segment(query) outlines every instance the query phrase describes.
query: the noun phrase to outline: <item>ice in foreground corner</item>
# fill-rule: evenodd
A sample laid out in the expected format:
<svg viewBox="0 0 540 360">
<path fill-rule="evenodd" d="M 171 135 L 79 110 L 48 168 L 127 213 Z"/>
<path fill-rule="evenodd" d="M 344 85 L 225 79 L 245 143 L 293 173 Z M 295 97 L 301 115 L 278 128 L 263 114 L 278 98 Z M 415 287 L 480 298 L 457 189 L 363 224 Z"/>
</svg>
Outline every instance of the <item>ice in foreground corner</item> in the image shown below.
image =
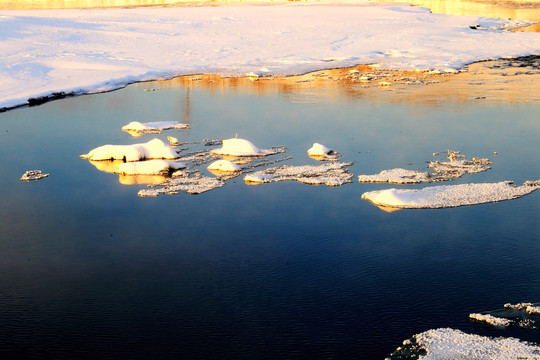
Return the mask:
<svg viewBox="0 0 540 360">
<path fill-rule="evenodd" d="M 532 192 L 540 188 L 540 181 L 527 181 L 521 186 L 514 186 L 511 181 L 503 181 L 505 182 L 434 186 L 416 190 L 414 189 L 390 189 L 367 192 L 362 195 L 362 199 L 368 200 L 378 206 L 413 209 L 430 208 L 444 208 L 495 202 L 519 198 Z"/>
<path fill-rule="evenodd" d="M 404 341 L 403 345 L 390 355 L 389 359 L 395 360 L 400 359 L 414 359 L 431 360 L 454 359 L 495 360 L 524 359 L 538 359 L 540 348 L 538 345 L 528 343 L 515 338 L 494 338 L 465 333 L 459 330 L 448 328 L 443 328 L 439 329 L 434 329 L 415 335 L 409 340 Z"/>
</svg>

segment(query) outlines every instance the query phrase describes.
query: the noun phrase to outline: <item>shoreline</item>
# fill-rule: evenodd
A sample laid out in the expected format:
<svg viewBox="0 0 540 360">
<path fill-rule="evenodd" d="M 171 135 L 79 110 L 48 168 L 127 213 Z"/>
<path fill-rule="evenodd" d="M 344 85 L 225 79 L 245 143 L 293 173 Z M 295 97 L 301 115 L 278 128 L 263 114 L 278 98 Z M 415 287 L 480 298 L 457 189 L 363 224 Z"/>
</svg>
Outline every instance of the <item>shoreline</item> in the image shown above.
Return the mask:
<svg viewBox="0 0 540 360">
<path fill-rule="evenodd" d="M 385 69 L 376 64 L 362 64 L 350 67 L 318 70 L 299 75 L 243 76 L 227 76 L 206 73 L 175 76 L 170 78 L 135 81 L 116 88 L 98 92 L 71 93 L 55 92 L 45 96 L 29 98 L 27 103 L 8 108 L 0 108 L 0 113 L 15 110 L 20 108 L 37 106 L 53 101 L 78 96 L 96 95 L 120 90 L 130 86 L 141 86 L 152 83 L 158 83 L 161 87 L 178 86 L 196 86 L 208 88 L 239 87 L 246 91 L 289 93 L 293 94 L 312 89 L 346 91 L 351 98 L 359 97 L 359 92 L 369 92 L 372 96 L 385 97 L 388 102 L 394 97 L 393 92 L 405 97 L 402 101 L 424 102 L 444 99 L 448 101 L 484 100 L 517 102 L 540 101 L 540 90 L 536 85 L 540 76 L 540 54 L 514 58 L 504 58 L 479 61 L 466 65 L 464 69 L 451 73 L 435 71 L 422 71 L 391 69 Z"/>
</svg>

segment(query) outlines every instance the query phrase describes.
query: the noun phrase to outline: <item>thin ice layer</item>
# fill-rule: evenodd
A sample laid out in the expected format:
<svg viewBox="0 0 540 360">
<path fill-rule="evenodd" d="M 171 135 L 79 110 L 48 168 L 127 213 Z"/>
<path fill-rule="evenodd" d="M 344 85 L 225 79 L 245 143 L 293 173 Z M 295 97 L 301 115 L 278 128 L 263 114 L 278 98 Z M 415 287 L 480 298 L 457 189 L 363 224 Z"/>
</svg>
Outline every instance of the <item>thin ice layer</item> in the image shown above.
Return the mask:
<svg viewBox="0 0 540 360">
<path fill-rule="evenodd" d="M 315 166 L 314 165 L 294 166 L 283 166 L 271 168 L 261 171 L 246 175 L 244 179 L 246 183 L 269 183 L 282 181 L 293 180 L 308 184 L 334 186 L 339 186 L 349 182 L 353 175 L 349 172 L 348 168 L 353 163 L 343 163 L 333 162 Z"/>
<path fill-rule="evenodd" d="M 525 183 L 521 186 L 515 186 L 509 181 L 504 182 L 434 186 L 417 190 L 413 189 L 390 189 L 367 192 L 362 195 L 362 199 L 368 200 L 378 206 L 382 206 L 398 208 L 418 209 L 423 208 L 444 208 L 495 202 L 513 199 L 526 195 L 536 190 L 540 187 L 539 181 Z"/>
</svg>

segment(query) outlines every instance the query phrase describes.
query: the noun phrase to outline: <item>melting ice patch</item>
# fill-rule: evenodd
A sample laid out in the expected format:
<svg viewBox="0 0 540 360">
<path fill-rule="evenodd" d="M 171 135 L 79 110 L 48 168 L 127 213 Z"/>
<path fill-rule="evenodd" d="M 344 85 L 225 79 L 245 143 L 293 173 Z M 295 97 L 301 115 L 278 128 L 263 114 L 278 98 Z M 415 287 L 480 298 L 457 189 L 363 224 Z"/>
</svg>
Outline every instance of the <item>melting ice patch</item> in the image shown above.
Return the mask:
<svg viewBox="0 0 540 360">
<path fill-rule="evenodd" d="M 174 129 L 189 129 L 191 125 L 177 122 L 173 121 L 153 122 L 142 123 L 140 122 L 134 121 L 122 127 L 122 131 L 126 131 L 135 136 L 137 136 L 148 133 L 158 134 L 165 130 Z"/>
<path fill-rule="evenodd" d="M 334 162 L 316 166 L 312 165 L 296 166 L 283 166 L 271 168 L 251 174 L 246 175 L 244 179 L 247 184 L 256 183 L 266 183 L 293 180 L 308 184 L 319 185 L 323 184 L 329 186 L 338 186 L 351 182 L 352 175 L 349 171 L 348 167 L 353 163 L 342 163 Z"/>
<path fill-rule="evenodd" d="M 390 359 L 414 359 L 431 360 L 454 359 L 502 360 L 517 359 L 538 359 L 540 352 L 540 346 L 525 342 L 515 338 L 494 338 L 465 333 L 459 330 L 447 328 L 440 329 L 433 329 L 413 336 L 410 340 L 406 340 L 400 348 L 390 355 Z"/>
<path fill-rule="evenodd" d="M 526 182 L 521 186 L 515 186 L 509 181 L 495 183 L 487 183 L 435 186 L 417 190 L 411 189 L 390 189 L 367 192 L 362 195 L 362 199 L 366 199 L 379 206 L 414 209 L 429 208 L 444 208 L 495 202 L 513 199 L 526 195 L 540 188 L 540 181 L 530 181 Z"/>
<path fill-rule="evenodd" d="M 179 157 L 176 151 L 171 147 L 162 142 L 160 139 L 153 139 L 146 143 L 127 145 L 106 145 L 93 149 L 87 154 L 79 156 L 84 159 L 99 161 L 104 160 L 123 160 L 128 162 L 152 159 L 167 159 L 172 160 Z"/>
<path fill-rule="evenodd" d="M 457 151 L 447 150 L 446 152 L 448 161 L 433 161 L 429 162 L 428 168 L 433 169 L 435 173 L 421 172 L 399 168 L 388 170 L 383 170 L 381 173 L 373 175 L 358 175 L 359 182 L 385 182 L 399 184 L 413 184 L 427 182 L 434 182 L 454 180 L 463 176 L 463 175 L 481 172 L 489 170 L 491 162 L 486 158 L 473 158 L 470 160 L 465 160 L 466 156 Z"/>
</svg>

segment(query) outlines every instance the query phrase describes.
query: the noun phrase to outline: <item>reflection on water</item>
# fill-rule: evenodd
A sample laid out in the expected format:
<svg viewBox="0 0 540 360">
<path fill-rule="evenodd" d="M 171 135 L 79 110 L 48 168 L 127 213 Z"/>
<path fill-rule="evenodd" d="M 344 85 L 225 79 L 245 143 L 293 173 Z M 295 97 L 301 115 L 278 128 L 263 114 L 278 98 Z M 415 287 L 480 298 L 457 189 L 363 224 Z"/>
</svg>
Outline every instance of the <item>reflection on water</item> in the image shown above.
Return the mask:
<svg viewBox="0 0 540 360">
<path fill-rule="evenodd" d="M 406 0 L 402 2 L 408 2 L 415 5 L 429 8 L 433 13 L 453 15 L 463 15 L 480 16 L 492 18 L 496 18 L 517 20 L 540 21 L 540 1 L 536 0 L 523 1 L 517 0 L 489 1 L 477 0 Z M 399 2 L 395 0 L 376 0 L 383 2 Z"/>
</svg>

